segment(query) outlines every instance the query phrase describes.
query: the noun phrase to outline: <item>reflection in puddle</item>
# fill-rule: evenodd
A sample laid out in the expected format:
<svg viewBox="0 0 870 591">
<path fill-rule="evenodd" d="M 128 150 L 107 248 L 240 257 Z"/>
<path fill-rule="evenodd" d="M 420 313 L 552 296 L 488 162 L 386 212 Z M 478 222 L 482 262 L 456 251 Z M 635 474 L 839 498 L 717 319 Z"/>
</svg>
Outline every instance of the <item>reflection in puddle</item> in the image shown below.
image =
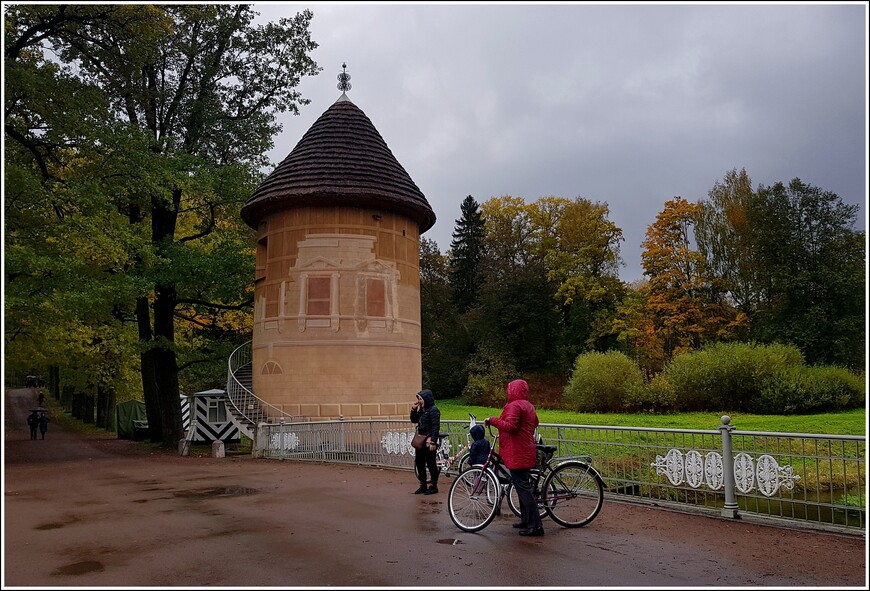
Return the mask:
<svg viewBox="0 0 870 591">
<path fill-rule="evenodd" d="M 55 576 L 60 575 L 80 575 L 92 572 L 101 571 L 104 569 L 103 564 L 97 561 L 83 561 L 63 566 L 50 573 Z"/>
<path fill-rule="evenodd" d="M 437 540 L 438 543 L 452 545 L 462 544 L 463 542 L 460 540 L 447 538 L 449 539 L 441 539 Z"/>
<path fill-rule="evenodd" d="M 235 486 L 220 486 L 211 488 L 183 491 L 179 491 L 172 493 L 177 497 L 198 499 L 196 498 L 228 497 L 246 496 L 258 493 L 257 489 Z"/>
</svg>

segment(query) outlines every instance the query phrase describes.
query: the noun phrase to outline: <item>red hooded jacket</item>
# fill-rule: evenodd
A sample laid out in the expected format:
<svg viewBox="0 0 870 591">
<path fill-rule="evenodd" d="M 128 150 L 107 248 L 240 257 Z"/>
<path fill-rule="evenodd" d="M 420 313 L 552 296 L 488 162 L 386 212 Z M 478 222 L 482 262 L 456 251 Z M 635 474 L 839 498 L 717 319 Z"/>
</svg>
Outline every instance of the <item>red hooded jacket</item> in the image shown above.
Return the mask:
<svg viewBox="0 0 870 591">
<path fill-rule="evenodd" d="M 536 449 L 534 433 L 539 423 L 535 408 L 528 399 L 528 383 L 520 378 L 509 383 L 507 387 L 507 402 L 499 418 L 491 417 L 489 423 L 499 430 L 499 453 L 508 469 L 514 469 L 533 468 L 536 463 Z"/>
</svg>

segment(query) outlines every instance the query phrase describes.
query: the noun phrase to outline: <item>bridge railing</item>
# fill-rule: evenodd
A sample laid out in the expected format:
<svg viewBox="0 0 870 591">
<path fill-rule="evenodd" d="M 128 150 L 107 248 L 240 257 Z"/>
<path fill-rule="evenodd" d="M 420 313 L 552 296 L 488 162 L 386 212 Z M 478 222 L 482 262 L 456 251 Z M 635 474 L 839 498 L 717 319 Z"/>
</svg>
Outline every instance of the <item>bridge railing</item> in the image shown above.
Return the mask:
<svg viewBox="0 0 870 591">
<path fill-rule="evenodd" d="M 540 424 L 538 431 L 546 443 L 558 446 L 557 456 L 588 455 L 605 480 L 607 497 L 689 511 L 732 517 L 751 517 L 783 524 L 865 535 L 866 522 L 866 437 L 742 431 L 735 429 L 726 416 L 714 430 L 697 430 L 558 424 Z M 268 458 L 305 461 L 338 462 L 413 470 L 412 425 L 404 420 L 345 420 L 339 421 L 258 424 L 255 455 Z M 455 451 L 466 443 L 467 421 L 441 421 L 444 445 Z"/>
</svg>

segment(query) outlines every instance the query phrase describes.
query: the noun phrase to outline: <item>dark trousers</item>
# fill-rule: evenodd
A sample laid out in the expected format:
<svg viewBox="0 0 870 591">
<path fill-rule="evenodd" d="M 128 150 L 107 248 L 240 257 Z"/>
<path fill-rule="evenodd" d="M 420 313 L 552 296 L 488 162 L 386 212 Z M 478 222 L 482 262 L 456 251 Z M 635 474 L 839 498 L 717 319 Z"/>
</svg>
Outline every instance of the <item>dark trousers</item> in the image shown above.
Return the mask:
<svg viewBox="0 0 870 591">
<path fill-rule="evenodd" d="M 426 445 L 424 448 L 415 450 L 415 461 L 418 477 L 424 486 L 426 483 L 426 470 L 428 467 L 431 485 L 436 487 L 439 475 L 439 469 L 436 460 L 436 451 L 430 451 Z"/>
<path fill-rule="evenodd" d="M 36 435 L 37 433 L 37 428 L 35 427 L 31 427 L 30 430 L 30 439 L 33 440 L 37 439 Z"/>
<path fill-rule="evenodd" d="M 511 479 L 513 484 L 516 489 L 520 503 L 521 513 L 521 521 L 527 525 L 529 529 L 536 529 L 542 527 L 542 523 L 530 480 L 530 468 L 523 469 L 510 469 Z"/>
</svg>

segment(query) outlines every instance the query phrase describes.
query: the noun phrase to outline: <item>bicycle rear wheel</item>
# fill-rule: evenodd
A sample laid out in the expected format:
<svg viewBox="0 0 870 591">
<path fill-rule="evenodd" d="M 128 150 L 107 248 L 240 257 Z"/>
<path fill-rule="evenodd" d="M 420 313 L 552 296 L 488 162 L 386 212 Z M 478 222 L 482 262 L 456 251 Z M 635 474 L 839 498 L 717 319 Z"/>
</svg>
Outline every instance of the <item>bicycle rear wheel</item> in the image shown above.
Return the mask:
<svg viewBox="0 0 870 591">
<path fill-rule="evenodd" d="M 461 473 L 467 470 L 470 466 L 469 461 L 468 463 L 469 457 L 469 453 L 465 453 L 459 460 L 457 464 L 458 465 L 457 472 Z"/>
<path fill-rule="evenodd" d="M 450 489 L 448 496 L 448 511 L 454 524 L 461 529 L 467 532 L 475 532 L 484 528 L 494 519 L 500 500 L 500 486 L 497 478 L 491 470 L 478 467 L 472 467 L 464 472 L 458 474 Z"/>
<path fill-rule="evenodd" d="M 556 466 L 546 479 L 544 487 L 547 492 L 547 500 L 544 504 L 546 511 L 554 521 L 565 527 L 580 527 L 588 524 L 597 516 L 603 504 L 604 492 L 603 481 L 595 469 L 588 465 L 577 461 L 568 461 Z"/>
</svg>

